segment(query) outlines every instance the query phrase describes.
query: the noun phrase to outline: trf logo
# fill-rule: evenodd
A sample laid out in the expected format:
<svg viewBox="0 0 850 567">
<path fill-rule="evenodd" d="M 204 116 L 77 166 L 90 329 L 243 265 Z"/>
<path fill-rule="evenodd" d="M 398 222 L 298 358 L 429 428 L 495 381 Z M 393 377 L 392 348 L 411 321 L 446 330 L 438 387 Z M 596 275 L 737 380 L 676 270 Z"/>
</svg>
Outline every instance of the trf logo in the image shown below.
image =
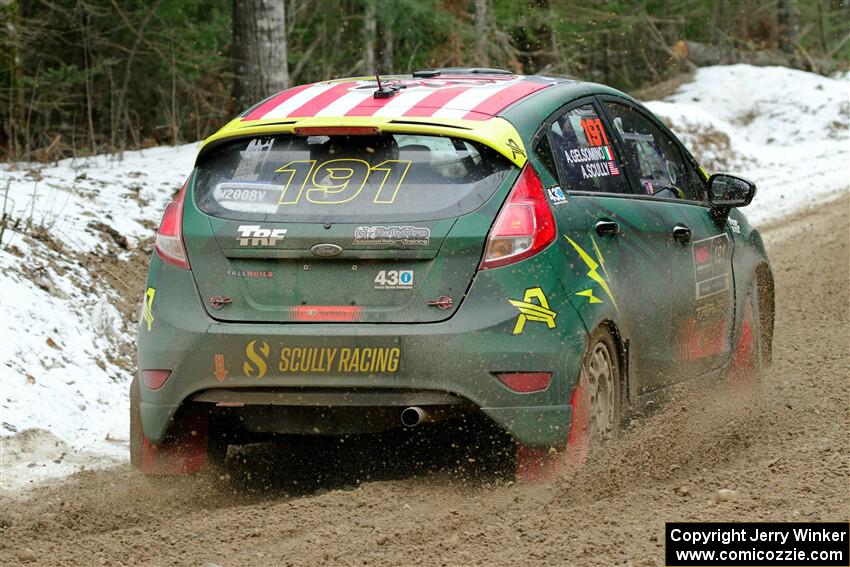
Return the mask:
<svg viewBox="0 0 850 567">
<path fill-rule="evenodd" d="M 288 229 L 274 229 L 262 228 L 258 225 L 240 225 L 237 230 L 240 235 L 237 239 L 240 246 L 275 246 L 278 242 L 283 240 Z"/>
</svg>

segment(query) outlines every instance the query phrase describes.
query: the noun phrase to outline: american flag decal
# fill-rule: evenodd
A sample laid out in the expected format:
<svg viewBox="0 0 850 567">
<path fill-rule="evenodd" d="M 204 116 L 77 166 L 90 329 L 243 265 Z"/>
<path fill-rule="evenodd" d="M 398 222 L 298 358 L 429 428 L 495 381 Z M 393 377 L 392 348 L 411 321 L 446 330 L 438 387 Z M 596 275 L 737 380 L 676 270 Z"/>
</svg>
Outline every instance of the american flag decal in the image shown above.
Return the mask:
<svg viewBox="0 0 850 567">
<path fill-rule="evenodd" d="M 607 163 L 610 174 L 613 176 L 619 175 L 621 173 L 620 172 L 614 161 L 612 161 L 607 162 Z"/>
</svg>

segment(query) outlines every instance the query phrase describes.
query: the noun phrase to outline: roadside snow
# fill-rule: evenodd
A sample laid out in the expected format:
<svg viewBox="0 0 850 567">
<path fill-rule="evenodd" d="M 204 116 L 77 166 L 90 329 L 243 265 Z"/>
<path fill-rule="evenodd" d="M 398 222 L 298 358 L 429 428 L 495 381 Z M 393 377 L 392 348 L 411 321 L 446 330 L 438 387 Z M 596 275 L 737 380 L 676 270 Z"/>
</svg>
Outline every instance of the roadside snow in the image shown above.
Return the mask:
<svg viewBox="0 0 850 567">
<path fill-rule="evenodd" d="M 191 170 L 197 144 L 170 148 L 159 148 L 125 153 L 123 160 L 105 156 L 82 160 L 63 160 L 48 168 L 39 164 L 3 164 L 0 168 L 0 215 L 7 215 L 7 227 L 0 241 L 0 490 L 20 487 L 47 478 L 70 474 L 82 468 L 106 466 L 126 461 L 128 453 L 128 385 L 132 373 L 114 363 L 116 350 L 134 342 L 136 321 L 125 321 L 110 301 L 117 298 L 117 291 L 95 280 L 79 259 L 112 253 L 117 248 L 108 246 L 109 236 L 89 223 L 104 223 L 128 239 L 128 255 L 142 239 L 150 236 L 164 206 Z"/>
<path fill-rule="evenodd" d="M 0 241 L 0 490 L 16 489 L 79 470 L 126 462 L 128 455 L 128 385 L 133 371 L 115 363 L 114 353 L 133 346 L 136 320 L 126 320 L 114 306 L 120 293 L 81 265 L 81 258 L 117 252 L 122 259 L 138 249 L 141 240 L 151 236 L 164 206 L 191 170 L 197 144 L 126 152 L 122 161 L 106 156 L 83 160 L 65 160 L 50 166 L 35 164 L 0 164 L 0 213 L 10 219 Z M 745 212 L 758 225 L 841 191 L 848 191 L 850 168 L 848 77 L 832 78 L 781 68 L 761 68 L 739 65 L 701 69 L 667 101 L 649 103 L 649 107 L 667 120 L 709 170 L 738 173 L 757 182 L 760 188 L 755 201 Z M 103 226 L 90 223 L 102 223 L 127 239 L 127 251 L 110 244 Z"/>
<path fill-rule="evenodd" d="M 827 195 L 850 189 L 850 136 L 847 125 L 850 120 L 850 77 L 846 74 L 833 78 L 781 67 L 755 67 L 746 65 L 701 68 L 696 72 L 693 82 L 681 86 L 676 93 L 665 101 L 650 102 L 646 105 L 671 126 L 709 172 L 737 173 L 754 181 L 758 188 L 755 201 L 743 211 L 754 224 L 767 222 L 824 199 Z"/>
</svg>

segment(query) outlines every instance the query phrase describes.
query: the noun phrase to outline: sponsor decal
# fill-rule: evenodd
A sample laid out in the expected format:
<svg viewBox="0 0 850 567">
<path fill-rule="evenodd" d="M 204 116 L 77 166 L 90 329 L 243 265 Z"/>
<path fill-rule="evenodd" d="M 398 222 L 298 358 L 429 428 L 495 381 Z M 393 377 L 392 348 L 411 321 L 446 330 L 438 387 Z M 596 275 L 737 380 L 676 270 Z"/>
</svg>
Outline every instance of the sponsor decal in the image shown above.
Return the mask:
<svg viewBox="0 0 850 567">
<path fill-rule="evenodd" d="M 414 274 L 413 270 L 380 270 L 373 281 L 375 289 L 412 289 Z"/>
<path fill-rule="evenodd" d="M 263 228 L 259 225 L 240 225 L 237 230 L 240 235 L 237 239 L 241 247 L 261 247 L 276 246 L 279 242 L 283 240 L 287 232 L 287 229 L 277 229 Z"/>
<path fill-rule="evenodd" d="M 726 319 L 727 304 L 724 300 L 710 301 L 697 307 L 695 315 L 688 318 L 684 323 L 680 333 L 682 339 L 681 346 L 681 355 L 683 359 L 691 361 L 725 352 L 728 338 Z"/>
<path fill-rule="evenodd" d="M 245 346 L 245 355 L 246 359 L 243 363 L 243 374 L 247 377 L 263 378 L 266 374 L 268 369 L 267 361 L 269 356 L 270 351 L 269 344 L 265 341 L 252 340 Z"/>
<path fill-rule="evenodd" d="M 595 239 L 591 236 L 594 252 L 596 259 L 586 252 L 582 247 L 569 237 L 565 235 L 566 240 L 570 243 L 588 268 L 587 276 L 598 285 L 603 290 L 618 311 L 618 306 L 609 285 L 610 278 L 605 267 L 605 260 L 599 249 Z M 593 295 L 592 289 L 586 289 L 575 294 L 587 298 L 589 303 L 602 303 L 603 300 Z M 598 273 L 601 267 L 602 274 Z"/>
<path fill-rule="evenodd" d="M 354 236 L 354 244 L 393 244 L 405 246 L 427 246 L 430 242 L 430 236 L 431 232 L 429 228 L 423 228 L 404 225 L 406 226 L 359 226 L 355 229 Z"/>
<path fill-rule="evenodd" d="M 695 269 L 696 291 L 696 298 L 701 299 L 727 291 L 729 287 L 729 267 L 728 256 L 731 252 L 731 248 L 728 234 L 724 233 L 710 238 L 697 241 L 693 243 L 692 248 Z"/>
<path fill-rule="evenodd" d="M 154 322 L 153 307 L 156 289 L 148 286 L 143 303 L 142 316 L 146 324 L 148 333 L 152 331 L 152 326 Z"/>
<path fill-rule="evenodd" d="M 395 373 L 399 369 L 400 347 L 292 347 L 283 346 L 280 350 L 278 369 L 280 373 L 302 374 L 307 373 L 358 373 L 362 374 Z"/>
<path fill-rule="evenodd" d="M 562 189 L 558 186 L 554 186 L 547 189 L 547 193 L 552 203 L 556 204 L 565 202 L 566 198 L 564 193 Z"/>
<path fill-rule="evenodd" d="M 540 287 L 526 289 L 523 301 L 509 299 L 508 302 L 519 310 L 520 313 L 518 317 L 512 333 L 515 335 L 522 334 L 527 321 L 538 322 L 545 323 L 550 330 L 556 327 L 555 318 L 557 317 L 557 313 L 551 309 L 543 291 Z"/>
<path fill-rule="evenodd" d="M 728 217 L 727 222 L 728 224 L 731 232 L 735 234 L 740 234 L 741 232 L 740 226 L 737 220 Z"/>
<path fill-rule="evenodd" d="M 226 370 L 224 355 L 222 354 L 215 354 L 214 358 L 215 368 L 214 375 L 218 381 L 223 381 L 227 377 L 228 373 L 227 368 Z"/>
<path fill-rule="evenodd" d="M 516 160 L 518 155 L 523 157 L 527 157 L 524 151 L 519 145 L 516 141 L 511 138 L 509 138 L 506 143 L 506 146 L 511 150 L 513 155 L 513 159 Z"/>
<path fill-rule="evenodd" d="M 241 270 L 237 270 L 227 269 L 227 275 L 233 277 L 260 278 L 273 278 L 275 272 L 269 271 L 259 271 Z"/>
<path fill-rule="evenodd" d="M 253 340 L 246 345 L 246 359 L 243 364 L 243 372 L 246 377 L 262 378 L 267 374 L 270 364 L 280 374 L 377 374 L 396 373 L 400 366 L 400 348 L 396 346 L 362 347 L 318 347 L 281 345 L 274 357 L 267 341 Z"/>
</svg>

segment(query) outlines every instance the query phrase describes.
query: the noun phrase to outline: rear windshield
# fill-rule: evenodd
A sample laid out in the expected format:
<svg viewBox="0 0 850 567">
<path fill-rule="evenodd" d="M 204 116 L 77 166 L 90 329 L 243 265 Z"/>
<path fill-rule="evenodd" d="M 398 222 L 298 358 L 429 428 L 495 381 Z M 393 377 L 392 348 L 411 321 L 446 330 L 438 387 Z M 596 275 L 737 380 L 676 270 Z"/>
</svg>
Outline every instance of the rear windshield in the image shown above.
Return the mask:
<svg viewBox="0 0 850 567">
<path fill-rule="evenodd" d="M 406 134 L 386 134 L 373 136 L 267 136 L 241 139 L 214 149 L 200 159 L 197 169 L 194 197 L 200 209 L 210 215 L 232 219 L 301 222 L 333 222 L 435 220 L 454 217 L 474 211 L 494 194 L 512 168 L 510 162 L 490 148 L 459 138 Z"/>
</svg>

